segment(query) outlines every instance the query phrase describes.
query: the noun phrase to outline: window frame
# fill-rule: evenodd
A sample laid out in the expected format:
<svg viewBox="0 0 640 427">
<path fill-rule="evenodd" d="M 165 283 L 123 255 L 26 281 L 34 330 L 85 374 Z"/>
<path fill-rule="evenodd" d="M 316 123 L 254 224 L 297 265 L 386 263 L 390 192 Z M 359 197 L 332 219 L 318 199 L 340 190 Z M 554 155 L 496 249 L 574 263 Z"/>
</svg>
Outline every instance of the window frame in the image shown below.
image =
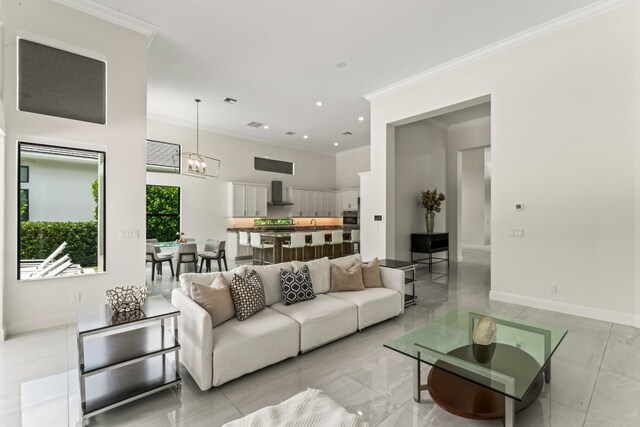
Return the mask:
<svg viewBox="0 0 640 427">
<path fill-rule="evenodd" d="M 16 212 L 17 216 L 16 267 L 17 267 L 16 276 L 18 281 L 27 282 L 35 281 L 77 277 L 87 277 L 87 275 L 74 275 L 59 277 L 46 277 L 29 280 L 20 278 L 21 266 L 21 220 L 20 211 L 21 189 L 21 173 L 22 145 L 28 145 L 44 147 L 65 149 L 83 151 L 102 155 L 102 171 L 103 181 L 102 190 L 99 194 L 99 204 L 101 204 L 102 216 L 101 225 L 97 219 L 98 226 L 98 241 L 102 243 L 97 245 L 97 257 L 102 256 L 103 269 L 91 275 L 107 273 L 108 269 L 106 228 L 107 220 L 106 198 L 107 190 L 107 152 L 91 148 L 87 148 L 73 144 L 65 145 L 64 143 L 54 144 L 35 142 L 31 142 L 24 140 L 17 140 L 17 190 L 16 194 L 17 200 L 17 207 Z"/>
<path fill-rule="evenodd" d="M 147 213 L 146 198 L 146 191 L 145 194 L 145 238 L 149 240 L 149 236 L 147 234 L 147 217 L 178 217 L 178 234 L 182 228 L 182 191 L 181 186 L 177 185 L 170 185 L 150 184 L 146 184 L 145 190 L 149 187 L 160 187 L 177 188 L 178 192 L 178 215 L 170 214 L 151 214 Z"/>
</svg>

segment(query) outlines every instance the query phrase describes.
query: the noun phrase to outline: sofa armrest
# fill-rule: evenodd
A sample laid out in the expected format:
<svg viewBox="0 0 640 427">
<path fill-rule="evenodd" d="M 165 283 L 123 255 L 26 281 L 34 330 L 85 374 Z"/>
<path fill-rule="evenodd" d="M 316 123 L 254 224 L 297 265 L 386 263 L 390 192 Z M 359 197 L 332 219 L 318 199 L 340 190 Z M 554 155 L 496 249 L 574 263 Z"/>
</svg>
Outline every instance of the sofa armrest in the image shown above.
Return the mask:
<svg viewBox="0 0 640 427">
<path fill-rule="evenodd" d="M 384 267 L 380 267 L 382 281 L 383 287 L 395 290 L 401 294 L 401 313 L 404 312 L 405 279 L 405 272 L 401 270 Z"/>
<path fill-rule="evenodd" d="M 213 345 L 212 322 L 210 314 L 189 297 L 180 289 L 173 289 L 171 303 L 178 308 L 181 313 L 178 319 L 178 338 L 181 348 L 181 355 L 180 360 L 203 391 L 212 387 L 213 367 Z"/>
</svg>

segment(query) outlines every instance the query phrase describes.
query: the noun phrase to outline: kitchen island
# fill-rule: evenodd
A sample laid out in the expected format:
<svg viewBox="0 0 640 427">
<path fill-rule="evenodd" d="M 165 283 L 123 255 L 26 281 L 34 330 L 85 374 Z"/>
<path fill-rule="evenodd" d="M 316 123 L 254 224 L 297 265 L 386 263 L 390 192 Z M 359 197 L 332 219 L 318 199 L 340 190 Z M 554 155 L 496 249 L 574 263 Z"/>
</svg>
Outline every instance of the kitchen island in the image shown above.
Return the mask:
<svg viewBox="0 0 640 427">
<path fill-rule="evenodd" d="M 291 250 L 285 249 L 283 255 L 282 250 L 282 244 L 290 241 L 290 237 L 292 233 L 300 232 L 305 233 L 305 238 L 307 243 L 311 243 L 311 236 L 313 232 L 313 228 L 306 227 L 296 230 L 261 230 L 249 229 L 235 230 L 229 229 L 228 232 L 236 232 L 240 231 L 255 232 L 259 232 L 264 243 L 274 244 L 274 249 L 265 249 L 264 258 L 265 262 L 274 263 L 286 262 L 295 259 L 295 250 Z M 299 261 L 304 253 L 304 260 L 309 260 L 332 255 L 332 250 L 330 245 L 301 248 L 297 250 Z M 335 252 L 336 257 L 342 256 L 351 253 L 352 248 L 350 244 L 346 242 L 337 246 Z M 325 241 L 330 241 L 331 233 L 337 228 L 333 227 L 330 229 L 317 229 L 325 234 Z M 344 239 L 349 239 L 351 234 L 351 230 L 343 229 Z M 254 259 L 261 259 L 258 251 L 254 255 Z M 260 249 L 251 248 L 256 252 Z"/>
</svg>

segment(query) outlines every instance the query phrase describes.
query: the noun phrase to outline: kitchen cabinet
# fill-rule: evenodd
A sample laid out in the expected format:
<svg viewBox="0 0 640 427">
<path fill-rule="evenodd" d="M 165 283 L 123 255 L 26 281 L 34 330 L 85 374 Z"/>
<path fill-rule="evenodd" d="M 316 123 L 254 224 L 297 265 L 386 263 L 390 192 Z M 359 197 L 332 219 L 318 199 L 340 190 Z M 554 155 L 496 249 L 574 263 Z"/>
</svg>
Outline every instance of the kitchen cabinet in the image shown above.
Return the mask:
<svg viewBox="0 0 640 427">
<path fill-rule="evenodd" d="M 263 217 L 267 215 L 267 185 L 255 184 L 236 183 L 230 182 L 228 185 L 228 213 L 229 217 Z"/>
<path fill-rule="evenodd" d="M 312 190 L 290 187 L 289 190 L 290 198 L 293 204 L 291 216 L 296 217 L 333 217 L 340 216 L 342 212 L 337 212 L 337 206 L 335 198 L 336 191 L 330 190 Z"/>
<path fill-rule="evenodd" d="M 335 196 L 336 192 L 332 191 L 322 191 L 322 216 L 333 217 L 338 216 L 336 212 L 335 206 Z"/>
<path fill-rule="evenodd" d="M 359 206 L 358 207 L 359 189 L 346 189 L 341 191 L 342 195 L 342 211 L 349 210 L 358 210 Z"/>
</svg>

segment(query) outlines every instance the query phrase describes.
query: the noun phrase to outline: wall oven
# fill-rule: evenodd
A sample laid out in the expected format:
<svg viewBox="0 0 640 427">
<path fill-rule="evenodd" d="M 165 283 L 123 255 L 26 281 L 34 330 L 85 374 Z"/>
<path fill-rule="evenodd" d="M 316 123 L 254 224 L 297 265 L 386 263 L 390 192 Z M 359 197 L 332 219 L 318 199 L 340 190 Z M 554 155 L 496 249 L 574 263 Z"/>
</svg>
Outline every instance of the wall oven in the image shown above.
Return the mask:
<svg viewBox="0 0 640 427">
<path fill-rule="evenodd" d="M 352 210 L 350 211 L 343 211 L 343 229 L 359 229 L 359 212 L 356 210 Z"/>
</svg>

